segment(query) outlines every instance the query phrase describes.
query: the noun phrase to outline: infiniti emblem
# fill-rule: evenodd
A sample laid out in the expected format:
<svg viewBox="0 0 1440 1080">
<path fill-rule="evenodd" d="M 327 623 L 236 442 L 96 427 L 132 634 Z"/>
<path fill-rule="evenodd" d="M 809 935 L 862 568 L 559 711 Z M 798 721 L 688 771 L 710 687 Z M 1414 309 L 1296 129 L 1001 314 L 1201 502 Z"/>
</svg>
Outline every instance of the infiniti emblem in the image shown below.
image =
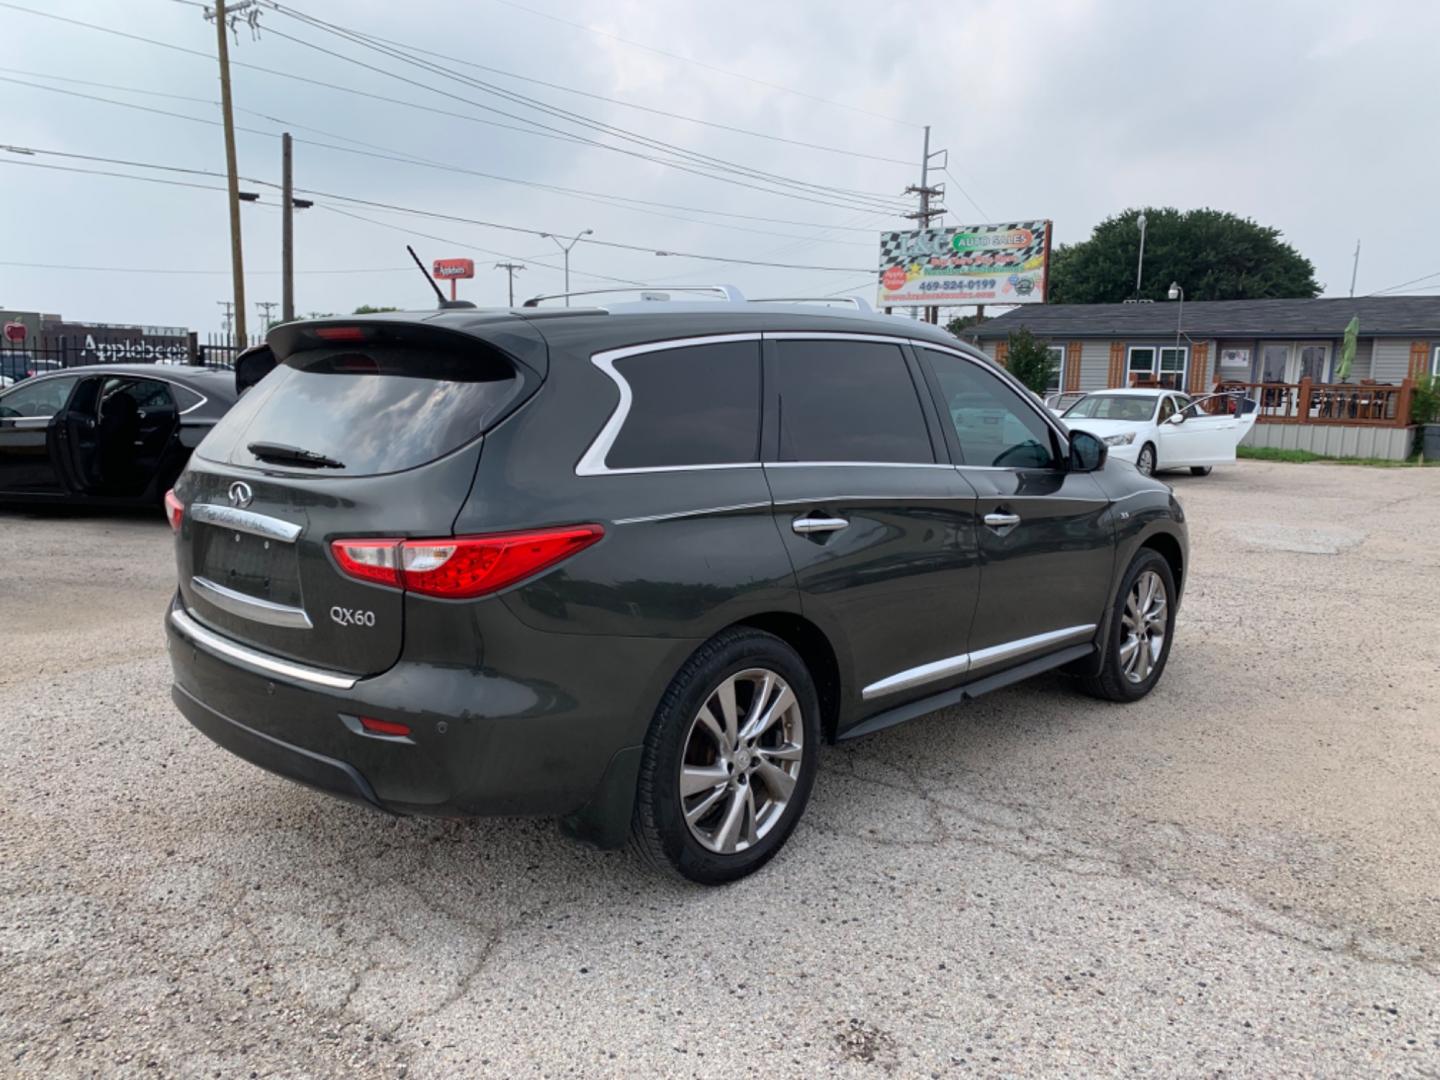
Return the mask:
<svg viewBox="0 0 1440 1080">
<path fill-rule="evenodd" d="M 248 507 L 253 502 L 253 492 L 249 485 L 243 481 L 235 481 L 228 487 L 228 498 L 231 505 L 238 508 Z"/>
</svg>

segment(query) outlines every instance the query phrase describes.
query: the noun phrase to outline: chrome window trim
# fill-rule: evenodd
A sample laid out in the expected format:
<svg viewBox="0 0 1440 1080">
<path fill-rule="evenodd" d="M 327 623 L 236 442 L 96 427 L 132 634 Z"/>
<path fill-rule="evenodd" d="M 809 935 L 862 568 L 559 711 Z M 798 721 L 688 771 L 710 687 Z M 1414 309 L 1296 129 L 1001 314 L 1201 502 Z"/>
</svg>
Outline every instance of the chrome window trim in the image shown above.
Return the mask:
<svg viewBox="0 0 1440 1080">
<path fill-rule="evenodd" d="M 815 331 L 765 331 L 762 336 L 766 340 L 833 340 L 864 341 L 902 345 L 913 344 L 916 340 L 901 336 L 877 334 L 861 332 Z"/>
<path fill-rule="evenodd" d="M 304 529 L 302 525 L 234 507 L 203 503 L 196 503 L 185 509 L 186 516 L 202 523 L 285 543 L 294 543 Z"/>
<path fill-rule="evenodd" d="M 804 467 L 815 468 L 838 467 L 867 468 L 919 468 L 952 470 L 956 467 L 950 463 L 869 462 L 865 461 L 768 461 L 762 463 L 765 468 L 799 468 Z"/>
<path fill-rule="evenodd" d="M 869 700 L 922 685 L 950 675 L 960 674 L 1039 651 L 1093 634 L 1098 624 L 1085 624 L 1043 633 L 931 662 L 898 672 L 865 686 L 862 691 L 862 700 Z"/>
<path fill-rule="evenodd" d="M 175 630 L 193 645 L 198 646 L 256 672 L 330 689 L 349 690 L 359 681 L 359 677 L 340 674 L 281 659 L 240 645 L 206 629 L 179 608 L 171 608 L 170 621 Z"/>
<path fill-rule="evenodd" d="M 310 630 L 313 625 L 307 613 L 302 609 L 257 598 L 231 589 L 200 575 L 191 577 L 191 585 L 198 595 L 220 609 L 249 620 L 279 627 Z"/>
<path fill-rule="evenodd" d="M 611 520 L 614 526 L 657 522 L 756 509 L 768 509 L 773 504 L 769 502 L 751 502 L 666 513 Z"/>
<path fill-rule="evenodd" d="M 921 501 L 945 501 L 960 500 L 974 502 L 974 497 L 955 492 L 948 494 L 923 494 L 900 493 L 881 495 L 834 494 L 793 499 L 774 500 L 772 504 L 777 507 L 788 506 L 822 506 L 828 503 L 846 501 L 880 501 L 905 503 Z"/>
<path fill-rule="evenodd" d="M 604 463 L 627 418 L 633 403 L 633 394 L 629 382 L 614 368 L 617 362 L 628 357 L 703 345 L 762 341 L 762 335 L 758 332 L 711 335 L 670 339 L 595 353 L 590 358 L 592 363 L 612 380 L 620 393 L 620 401 L 600 431 L 575 466 L 575 476 L 615 475 L 759 467 L 759 462 L 620 468 L 610 468 Z"/>
</svg>

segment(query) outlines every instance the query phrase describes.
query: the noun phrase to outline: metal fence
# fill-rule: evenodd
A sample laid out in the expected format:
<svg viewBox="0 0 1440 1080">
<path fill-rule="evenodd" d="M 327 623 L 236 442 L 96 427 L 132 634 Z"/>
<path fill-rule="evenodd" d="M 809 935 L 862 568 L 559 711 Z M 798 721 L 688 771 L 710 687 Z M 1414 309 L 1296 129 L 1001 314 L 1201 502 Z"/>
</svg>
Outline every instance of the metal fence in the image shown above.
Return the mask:
<svg viewBox="0 0 1440 1080">
<path fill-rule="evenodd" d="M 202 342 L 197 334 L 191 333 L 183 337 L 167 337 L 74 335 L 42 336 L 22 341 L 0 341 L 0 386 L 46 371 L 99 364 L 144 363 L 232 368 L 237 353 L 264 340 L 259 334 L 241 342 L 235 335 L 207 334 Z"/>
</svg>

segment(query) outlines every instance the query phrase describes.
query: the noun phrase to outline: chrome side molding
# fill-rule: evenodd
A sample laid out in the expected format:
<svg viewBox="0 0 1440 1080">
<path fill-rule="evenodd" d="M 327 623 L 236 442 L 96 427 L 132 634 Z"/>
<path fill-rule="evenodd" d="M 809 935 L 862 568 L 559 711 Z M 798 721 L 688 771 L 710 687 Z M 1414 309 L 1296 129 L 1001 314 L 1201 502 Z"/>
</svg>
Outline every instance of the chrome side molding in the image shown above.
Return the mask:
<svg viewBox="0 0 1440 1080">
<path fill-rule="evenodd" d="M 303 609 L 280 604 L 251 596 L 229 588 L 197 574 L 191 578 L 191 586 L 199 596 L 215 606 L 230 613 L 249 620 L 279 627 L 308 630 L 314 628 L 311 620 Z"/>
<path fill-rule="evenodd" d="M 286 660 L 240 645 L 206 629 L 177 606 L 170 611 L 171 624 L 179 634 L 192 644 L 256 673 L 329 689 L 350 690 L 359 681 L 358 677 L 333 672 Z"/>
<path fill-rule="evenodd" d="M 943 659 L 898 672 L 862 688 L 862 700 L 868 700 L 915 687 L 949 676 L 956 675 L 1092 636 L 1098 624 L 1084 624 L 1052 631 L 1004 643 L 973 652 Z"/>
<path fill-rule="evenodd" d="M 302 525 L 250 511 L 222 505 L 203 503 L 196 503 L 187 508 L 187 516 L 202 523 L 285 543 L 294 543 L 304 529 Z"/>
</svg>

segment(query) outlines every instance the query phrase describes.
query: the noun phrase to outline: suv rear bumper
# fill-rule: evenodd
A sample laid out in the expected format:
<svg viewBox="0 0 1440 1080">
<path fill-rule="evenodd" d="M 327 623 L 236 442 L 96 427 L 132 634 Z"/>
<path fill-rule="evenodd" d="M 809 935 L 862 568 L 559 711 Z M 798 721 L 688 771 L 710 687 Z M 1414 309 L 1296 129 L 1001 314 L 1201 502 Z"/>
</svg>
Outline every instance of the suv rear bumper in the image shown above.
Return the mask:
<svg viewBox="0 0 1440 1080">
<path fill-rule="evenodd" d="M 555 635 L 526 629 L 505 613 L 507 636 L 529 635 L 528 649 L 547 657 L 546 670 L 565 673 L 565 686 L 486 668 L 403 660 L 383 674 L 357 678 L 334 672 L 336 686 L 320 685 L 284 671 L 259 671 L 252 658 L 264 656 L 198 624 L 177 600 L 165 622 L 174 679 L 172 697 L 185 718 L 215 743 L 264 769 L 345 799 L 395 813 L 446 816 L 527 815 L 565 817 L 571 831 L 607 846 L 621 840 L 628 824 L 638 749 L 665 683 L 697 643 L 686 640 Z M 408 725 L 409 737 L 370 736 L 356 731 L 359 715 Z"/>
</svg>

